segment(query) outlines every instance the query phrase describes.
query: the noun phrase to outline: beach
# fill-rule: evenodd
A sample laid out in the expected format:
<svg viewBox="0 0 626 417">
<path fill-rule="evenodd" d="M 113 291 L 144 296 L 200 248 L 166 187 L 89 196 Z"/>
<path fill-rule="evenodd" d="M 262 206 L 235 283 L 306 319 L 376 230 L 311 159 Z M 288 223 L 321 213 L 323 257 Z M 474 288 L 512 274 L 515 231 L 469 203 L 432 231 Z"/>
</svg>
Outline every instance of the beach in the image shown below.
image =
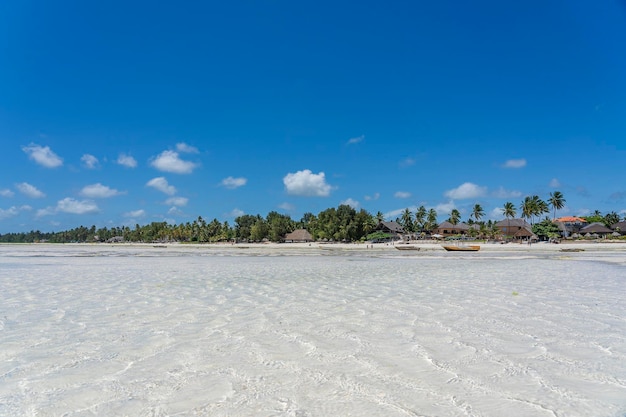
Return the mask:
<svg viewBox="0 0 626 417">
<path fill-rule="evenodd" d="M 413 242 L 420 251 L 399 251 L 389 244 L 333 244 L 111 245 L 101 244 L 51 245 L 0 245 L 0 415 L 41 416 L 192 416 L 620 416 L 626 415 L 626 245 L 610 243 L 554 244 L 482 244 L 479 253 L 447 253 L 436 243 Z M 561 252 L 575 246 L 581 252 Z"/>
</svg>

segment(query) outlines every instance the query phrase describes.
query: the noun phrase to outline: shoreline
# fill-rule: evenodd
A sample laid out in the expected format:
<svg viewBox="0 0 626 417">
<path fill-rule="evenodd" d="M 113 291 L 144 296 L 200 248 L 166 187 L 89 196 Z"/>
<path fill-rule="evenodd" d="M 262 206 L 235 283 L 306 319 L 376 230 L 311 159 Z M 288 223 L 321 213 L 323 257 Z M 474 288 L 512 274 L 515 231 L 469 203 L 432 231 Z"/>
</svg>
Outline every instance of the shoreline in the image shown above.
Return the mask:
<svg viewBox="0 0 626 417">
<path fill-rule="evenodd" d="M 166 250 L 171 248 L 182 249 L 186 248 L 193 249 L 221 249 L 246 250 L 246 249 L 279 251 L 302 250 L 370 251 L 395 251 L 397 246 L 411 246 L 416 247 L 423 251 L 445 251 L 442 246 L 447 244 L 452 246 L 456 242 L 414 241 L 403 243 L 335 243 L 313 242 L 279 243 L 182 243 L 178 242 L 166 243 L 137 243 L 133 242 L 125 243 L 21 243 L 17 244 L 3 243 L 2 246 L 21 245 L 49 247 L 60 246 L 92 247 L 147 248 Z M 619 241 L 611 242 L 567 241 L 556 244 L 544 242 L 528 244 L 524 243 L 498 243 L 466 242 L 472 245 L 480 245 L 480 252 L 517 252 L 522 251 L 559 252 L 563 249 L 574 249 L 582 251 L 626 251 L 626 241 Z"/>
</svg>

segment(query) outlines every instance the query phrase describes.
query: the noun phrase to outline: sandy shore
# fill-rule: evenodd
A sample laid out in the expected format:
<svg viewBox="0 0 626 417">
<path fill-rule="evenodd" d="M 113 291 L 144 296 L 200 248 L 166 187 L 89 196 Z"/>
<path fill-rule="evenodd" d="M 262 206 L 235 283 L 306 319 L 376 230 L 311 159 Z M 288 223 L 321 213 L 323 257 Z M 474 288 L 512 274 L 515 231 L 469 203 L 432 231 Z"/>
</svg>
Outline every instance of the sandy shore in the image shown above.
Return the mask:
<svg viewBox="0 0 626 417">
<path fill-rule="evenodd" d="M 396 247 L 409 246 L 419 247 L 421 251 L 444 251 L 442 245 L 454 245 L 454 242 L 445 242 L 429 240 L 423 241 L 412 241 L 404 243 L 323 243 L 319 242 L 303 243 L 215 243 L 200 244 L 180 243 L 154 244 L 135 243 L 105 244 L 92 244 L 96 246 L 104 245 L 117 247 L 128 246 L 165 248 L 207 248 L 226 249 L 291 250 L 319 249 L 342 250 L 359 250 L 394 251 Z M 530 245 L 523 243 L 508 243 L 504 244 L 491 242 L 469 242 L 466 244 L 479 245 L 482 251 L 539 251 L 558 252 L 562 250 L 575 248 L 584 251 L 626 251 L 626 241 L 565 241 L 559 244 L 545 243 L 534 243 Z"/>
</svg>

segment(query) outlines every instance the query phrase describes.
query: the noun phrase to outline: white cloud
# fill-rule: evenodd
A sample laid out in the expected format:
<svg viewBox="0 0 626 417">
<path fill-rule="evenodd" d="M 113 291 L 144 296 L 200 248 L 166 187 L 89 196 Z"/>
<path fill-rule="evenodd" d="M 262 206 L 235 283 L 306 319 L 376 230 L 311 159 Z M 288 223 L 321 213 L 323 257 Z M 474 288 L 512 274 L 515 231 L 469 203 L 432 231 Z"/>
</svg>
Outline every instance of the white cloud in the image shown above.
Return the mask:
<svg viewBox="0 0 626 417">
<path fill-rule="evenodd" d="M 380 193 L 375 193 L 371 196 L 367 195 L 363 198 L 367 201 L 376 200 L 378 200 L 380 196 Z"/>
<path fill-rule="evenodd" d="M 140 218 L 145 216 L 145 210 L 141 209 L 137 210 L 136 210 L 124 213 L 124 217 L 133 218 Z"/>
<path fill-rule="evenodd" d="M 118 157 L 117 161 L 116 162 L 120 165 L 124 166 L 128 168 L 133 168 L 137 167 L 137 162 L 132 156 L 121 153 Z"/>
<path fill-rule="evenodd" d="M 94 169 L 98 167 L 99 163 L 98 159 L 94 156 L 89 154 L 84 154 L 81 158 L 81 160 L 84 166 L 89 169 Z"/>
<path fill-rule="evenodd" d="M 179 206 L 186 206 L 188 202 L 188 198 L 182 197 L 170 197 L 172 198 L 168 198 L 165 202 L 166 205 Z"/>
<path fill-rule="evenodd" d="M 449 198 L 454 199 L 468 199 L 481 197 L 485 195 L 487 191 L 487 187 L 482 187 L 472 183 L 467 182 L 454 189 L 446 191 L 444 195 Z"/>
<path fill-rule="evenodd" d="M 30 145 L 22 147 L 22 150 L 34 161 L 38 164 L 47 168 L 55 168 L 63 165 L 63 160 L 57 155 L 47 146 L 45 147 L 31 143 Z"/>
<path fill-rule="evenodd" d="M 287 211 L 291 211 L 295 210 L 295 206 L 289 203 L 286 202 L 281 204 L 278 207 L 283 210 Z"/>
<path fill-rule="evenodd" d="M 503 215 L 503 211 L 504 211 L 502 207 L 497 207 L 493 209 L 492 209 L 488 217 L 490 218 L 488 219 L 501 219 Z"/>
<path fill-rule="evenodd" d="M 556 178 L 554 178 L 550 181 L 549 186 L 552 188 L 556 188 L 561 186 L 560 181 Z"/>
<path fill-rule="evenodd" d="M 178 143 L 176 146 L 177 151 L 183 153 L 195 153 L 195 154 L 199 153 L 198 149 L 185 143 Z"/>
<path fill-rule="evenodd" d="M 404 213 L 407 208 L 412 212 L 414 213 L 417 209 L 417 207 L 413 205 L 412 206 L 400 208 L 383 214 L 385 219 L 390 219 L 394 220 L 399 217 Z"/>
<path fill-rule="evenodd" d="M 402 191 L 398 191 L 394 193 L 394 197 L 397 198 L 403 199 L 411 197 L 411 193 L 409 192 Z"/>
<path fill-rule="evenodd" d="M 450 202 L 438 204 L 435 208 L 434 206 L 434 208 L 438 215 L 444 215 L 446 216 L 450 214 L 452 210 L 456 208 L 454 201 L 448 201 Z"/>
<path fill-rule="evenodd" d="M 167 214 L 171 215 L 180 216 L 184 214 L 180 209 L 175 206 L 173 206 L 168 210 Z"/>
<path fill-rule="evenodd" d="M 325 175 L 322 171 L 318 174 L 313 174 L 310 170 L 306 169 L 295 173 L 290 173 L 285 176 L 283 180 L 287 193 L 291 195 L 325 197 L 329 195 L 332 188 L 325 180 Z"/>
<path fill-rule="evenodd" d="M 56 213 L 56 211 L 54 207 L 48 207 L 46 208 L 37 210 L 36 215 L 37 218 L 49 215 L 52 215 Z"/>
<path fill-rule="evenodd" d="M 522 158 L 518 159 L 511 159 L 506 161 L 503 165 L 504 168 L 512 168 L 514 169 L 521 168 L 525 167 L 527 163 L 526 159 Z"/>
<path fill-rule="evenodd" d="M 4 189 L 0 190 L 0 196 L 5 197 L 12 197 L 14 196 L 14 192 L 9 189 Z"/>
<path fill-rule="evenodd" d="M 176 187 L 169 185 L 167 180 L 163 177 L 157 177 L 150 180 L 146 185 L 164 193 L 168 195 L 174 195 L 176 192 Z"/>
<path fill-rule="evenodd" d="M 39 190 L 34 186 L 25 182 L 17 184 L 16 183 L 16 188 L 23 194 L 31 198 L 41 198 L 45 197 L 45 194 Z"/>
<path fill-rule="evenodd" d="M 404 211 L 405 209 L 403 208 L 401 209 L 397 209 L 383 214 L 384 219 L 390 219 L 394 220 L 400 216 Z"/>
<path fill-rule="evenodd" d="M 245 214 L 245 212 L 237 208 L 236 208 L 232 210 L 225 216 L 232 218 L 235 218 L 241 216 Z"/>
<path fill-rule="evenodd" d="M 15 206 L 13 206 L 7 209 L 1 209 L 0 207 L 0 220 L 16 216 L 19 214 L 19 209 Z"/>
<path fill-rule="evenodd" d="M 85 200 L 79 201 L 72 198 L 65 198 L 57 203 L 56 211 L 61 212 L 75 214 L 86 214 L 98 212 L 99 210 L 98 206 L 94 202 L 89 200 Z"/>
<path fill-rule="evenodd" d="M 359 143 L 363 141 L 365 137 L 366 136 L 362 135 L 357 137 L 351 138 L 349 139 L 347 143 L 349 145 L 355 144 Z"/>
<path fill-rule="evenodd" d="M 359 202 L 351 198 L 349 198 L 340 202 L 341 205 L 347 205 L 355 209 L 358 209 L 360 205 L 360 203 Z"/>
<path fill-rule="evenodd" d="M 192 173 L 196 166 L 193 162 L 182 160 L 177 152 L 169 150 L 166 150 L 154 158 L 151 163 L 153 167 L 161 171 L 182 174 L 187 174 Z"/>
<path fill-rule="evenodd" d="M 115 189 L 113 189 L 100 183 L 90 185 L 86 186 L 81 190 L 80 194 L 86 197 L 93 198 L 107 198 L 119 195 L 123 193 Z"/>
<path fill-rule="evenodd" d="M 491 195 L 495 198 L 503 199 L 514 198 L 518 198 L 522 196 L 522 194 L 520 191 L 512 190 L 507 190 L 502 187 L 499 187 L 499 188 L 491 193 Z"/>
<path fill-rule="evenodd" d="M 229 189 L 234 189 L 243 186 L 247 183 L 247 179 L 242 177 L 236 178 L 230 176 L 222 180 L 221 185 Z"/>
</svg>

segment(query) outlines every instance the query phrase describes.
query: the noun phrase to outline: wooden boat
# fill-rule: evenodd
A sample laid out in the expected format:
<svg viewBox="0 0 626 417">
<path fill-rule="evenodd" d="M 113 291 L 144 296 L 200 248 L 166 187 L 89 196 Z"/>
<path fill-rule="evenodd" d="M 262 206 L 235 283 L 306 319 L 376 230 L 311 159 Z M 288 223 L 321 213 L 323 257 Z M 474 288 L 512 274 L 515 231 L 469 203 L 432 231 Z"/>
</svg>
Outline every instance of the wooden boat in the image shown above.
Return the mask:
<svg viewBox="0 0 626 417">
<path fill-rule="evenodd" d="M 395 248 L 399 250 L 406 250 L 419 251 L 421 247 L 409 245 L 396 245 Z"/>
<path fill-rule="evenodd" d="M 480 246 L 478 245 L 442 245 L 443 248 L 447 251 L 478 251 L 480 250 Z"/>
</svg>

